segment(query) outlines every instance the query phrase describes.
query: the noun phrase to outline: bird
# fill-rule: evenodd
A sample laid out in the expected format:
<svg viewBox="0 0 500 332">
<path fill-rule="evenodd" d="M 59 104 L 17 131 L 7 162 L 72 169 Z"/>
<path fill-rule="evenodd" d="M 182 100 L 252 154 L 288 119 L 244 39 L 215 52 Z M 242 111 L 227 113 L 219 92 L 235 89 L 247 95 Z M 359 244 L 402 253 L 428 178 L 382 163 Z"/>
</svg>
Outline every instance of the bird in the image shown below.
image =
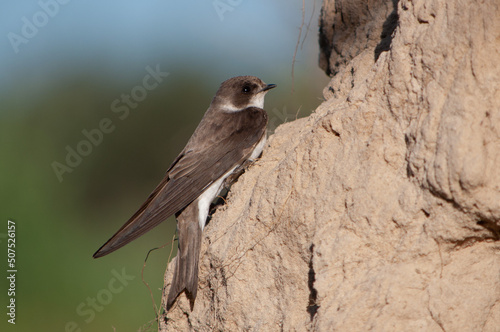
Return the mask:
<svg viewBox="0 0 500 332">
<path fill-rule="evenodd" d="M 180 294 L 185 291 L 192 311 L 196 299 L 198 284 L 198 264 L 203 230 L 207 221 L 210 205 L 228 181 L 233 181 L 245 169 L 260 156 L 266 143 L 268 116 L 264 108 L 264 97 L 268 91 L 277 85 L 267 84 L 255 76 L 237 76 L 226 80 L 221 84 L 199 124 L 184 148 L 171 164 L 162 180 L 136 212 L 132 216 L 111 238 L 94 253 L 93 257 L 98 258 L 113 252 L 146 233 L 174 214 L 177 220 L 178 252 L 174 268 L 174 272 L 166 304 L 167 312 L 171 308 Z"/>
</svg>

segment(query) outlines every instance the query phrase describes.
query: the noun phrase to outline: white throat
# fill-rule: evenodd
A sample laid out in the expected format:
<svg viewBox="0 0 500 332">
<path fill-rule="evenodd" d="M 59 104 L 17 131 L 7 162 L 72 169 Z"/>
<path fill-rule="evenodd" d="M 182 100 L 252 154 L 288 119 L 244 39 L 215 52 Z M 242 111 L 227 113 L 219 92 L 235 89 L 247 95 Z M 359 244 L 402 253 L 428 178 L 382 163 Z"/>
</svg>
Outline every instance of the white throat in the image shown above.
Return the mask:
<svg viewBox="0 0 500 332">
<path fill-rule="evenodd" d="M 252 98 L 252 99 L 250 103 L 251 105 L 249 106 L 251 106 L 263 109 L 264 107 L 264 99 L 266 92 L 261 92 Z"/>
<path fill-rule="evenodd" d="M 254 107 L 263 109 L 264 107 L 264 98 L 267 91 L 263 91 L 254 96 L 250 101 L 250 103 L 244 108 L 249 107 Z M 226 112 L 236 112 L 242 110 L 231 103 L 231 101 L 226 101 L 226 102 L 220 105 L 221 109 Z"/>
</svg>

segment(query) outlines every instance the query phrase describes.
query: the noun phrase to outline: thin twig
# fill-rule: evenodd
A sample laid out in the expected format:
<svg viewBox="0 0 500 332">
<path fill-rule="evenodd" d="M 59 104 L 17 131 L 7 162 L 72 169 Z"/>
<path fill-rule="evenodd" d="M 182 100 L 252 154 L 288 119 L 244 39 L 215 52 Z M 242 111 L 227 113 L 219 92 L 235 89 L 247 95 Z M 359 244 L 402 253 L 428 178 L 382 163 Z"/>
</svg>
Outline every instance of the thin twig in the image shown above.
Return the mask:
<svg viewBox="0 0 500 332">
<path fill-rule="evenodd" d="M 172 248 L 169 255 L 169 261 L 173 250 L 173 246 L 175 235 L 175 233 L 172 241 L 168 242 L 161 246 L 149 250 L 145 258 L 141 272 L 141 277 L 143 284 L 145 284 L 148 289 L 149 290 L 154 309 L 155 313 L 155 317 L 158 322 L 159 311 L 154 299 L 154 296 L 150 287 L 148 283 L 145 281 L 144 276 L 144 272 L 148 258 L 151 252 L 163 248 L 169 244 L 172 243 Z"/>
<path fill-rule="evenodd" d="M 292 69 L 291 73 L 292 79 L 292 92 L 294 92 L 294 68 L 296 57 L 300 43 L 301 39 L 302 31 L 304 25 L 305 19 L 305 0 L 303 0 L 302 3 L 302 18 L 301 25 L 299 29 L 299 34 L 296 45 L 292 61 Z"/>
<path fill-rule="evenodd" d="M 312 11 L 311 16 L 307 25 L 306 30 L 304 37 L 302 41 L 301 48 L 302 49 L 304 43 L 307 37 L 308 31 L 309 33 L 310 25 L 314 16 L 316 5 L 316 0 L 314 0 L 313 3 L 313 7 Z"/>
</svg>

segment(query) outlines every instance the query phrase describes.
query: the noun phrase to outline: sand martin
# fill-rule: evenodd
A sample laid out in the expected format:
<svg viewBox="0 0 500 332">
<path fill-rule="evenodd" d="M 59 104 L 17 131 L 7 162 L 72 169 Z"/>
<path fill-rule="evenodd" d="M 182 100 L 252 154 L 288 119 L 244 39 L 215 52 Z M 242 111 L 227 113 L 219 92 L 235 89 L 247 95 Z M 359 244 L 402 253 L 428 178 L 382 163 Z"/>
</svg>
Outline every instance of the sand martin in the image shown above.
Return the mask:
<svg viewBox="0 0 500 332">
<path fill-rule="evenodd" d="M 241 76 L 228 79 L 222 83 L 200 123 L 184 148 L 168 169 L 164 178 L 139 209 L 92 257 L 96 258 L 104 256 L 118 249 L 152 229 L 174 213 L 177 220 L 178 250 L 173 279 L 171 284 L 167 302 L 168 311 L 178 297 L 184 290 L 193 307 L 197 293 L 198 281 L 198 265 L 202 232 L 207 220 L 210 205 L 222 188 L 224 181 L 234 176 L 243 167 L 260 156 L 266 141 L 267 112 L 263 109 L 265 93 L 277 85 L 267 84 L 255 76 Z"/>
</svg>

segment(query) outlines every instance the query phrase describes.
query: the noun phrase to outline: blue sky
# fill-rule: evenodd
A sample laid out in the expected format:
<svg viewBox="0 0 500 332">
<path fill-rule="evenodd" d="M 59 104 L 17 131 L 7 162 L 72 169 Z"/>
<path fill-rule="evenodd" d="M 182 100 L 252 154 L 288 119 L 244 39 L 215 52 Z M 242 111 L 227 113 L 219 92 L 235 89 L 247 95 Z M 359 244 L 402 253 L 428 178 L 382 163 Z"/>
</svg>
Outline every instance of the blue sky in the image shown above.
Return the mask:
<svg viewBox="0 0 500 332">
<path fill-rule="evenodd" d="M 61 73 L 68 73 L 74 68 L 98 68 L 119 79 L 142 73 L 146 65 L 161 62 L 174 66 L 180 62 L 198 69 L 203 78 L 204 70 L 216 73 L 218 83 L 229 76 L 244 74 L 253 74 L 264 77 L 266 72 L 281 71 L 291 71 L 291 64 L 302 18 L 302 1 L 259 1 L 239 0 L 171 1 L 149 0 L 145 1 L 39 0 L 39 1 L 3 2 L 0 7 L 0 91 L 13 82 L 32 88 L 42 87 L 59 78 Z M 296 71 L 320 73 L 317 67 L 317 17 L 321 7 L 317 1 L 307 38 L 297 57 Z M 306 5 L 306 23 L 310 21 L 314 3 L 310 0 Z M 12 42 L 18 36 L 23 38 L 23 43 Z M 37 31 L 30 30 L 31 23 Z M 302 38 L 306 31 L 304 26 Z"/>
</svg>

